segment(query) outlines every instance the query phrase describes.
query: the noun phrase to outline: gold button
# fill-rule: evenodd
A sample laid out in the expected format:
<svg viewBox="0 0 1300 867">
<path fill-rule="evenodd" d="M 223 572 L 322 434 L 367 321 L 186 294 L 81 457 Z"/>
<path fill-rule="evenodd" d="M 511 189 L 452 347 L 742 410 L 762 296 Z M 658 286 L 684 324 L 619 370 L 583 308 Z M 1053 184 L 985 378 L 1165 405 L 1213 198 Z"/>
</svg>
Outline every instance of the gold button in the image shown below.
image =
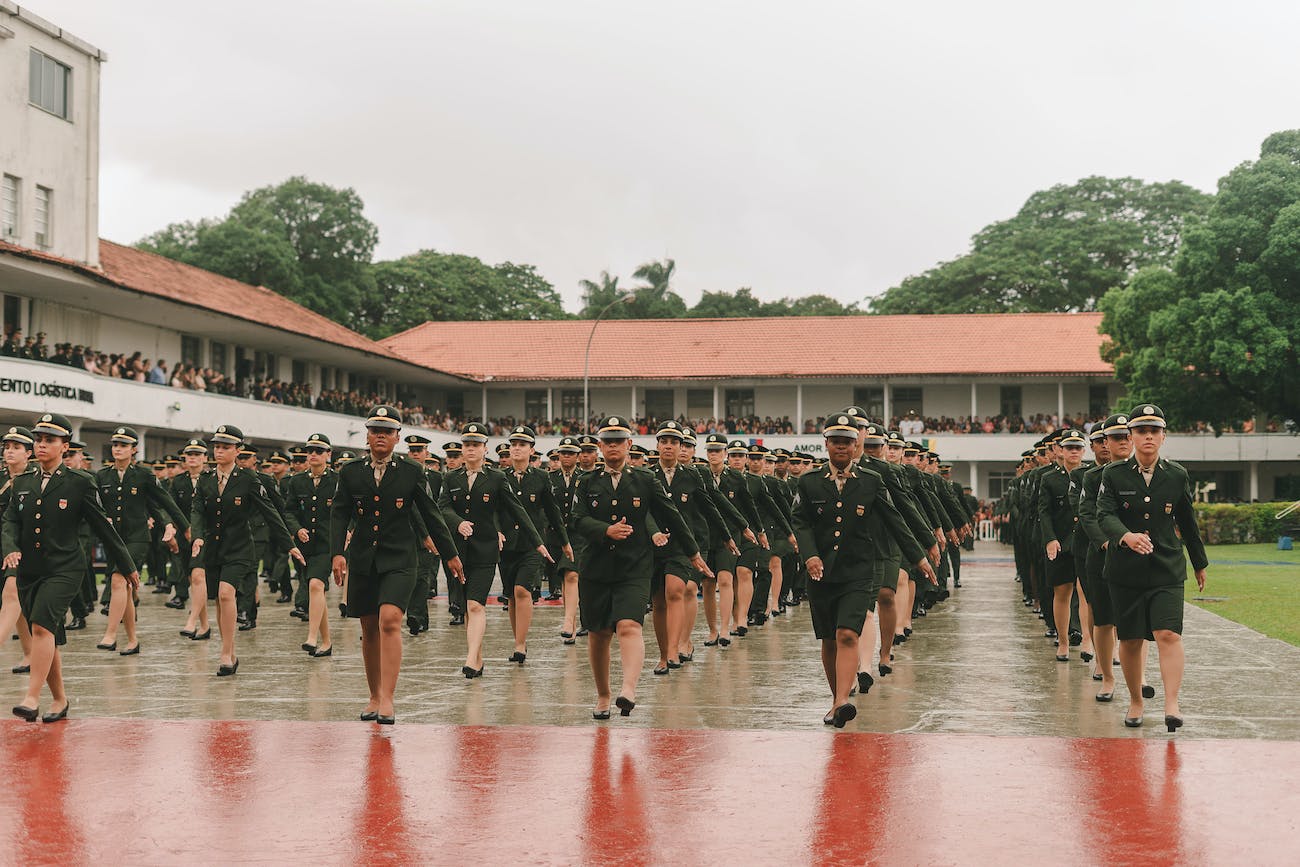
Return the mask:
<svg viewBox="0 0 1300 867">
<path fill-rule="evenodd" d="M 39 512 L 34 515 L 34 519 L 40 519 L 41 517 L 40 513 Z"/>
<path fill-rule="evenodd" d="M 1150 502 L 1151 498 L 1149 496 L 1145 496 L 1147 497 L 1144 497 L 1144 502 Z"/>
<path fill-rule="evenodd" d="M 380 499 L 380 498 L 377 494 L 374 498 L 374 501 L 378 502 Z"/>
<path fill-rule="evenodd" d="M 40 527 L 36 527 L 34 531 L 37 535 L 38 534 L 41 532 L 41 528 Z"/>
<path fill-rule="evenodd" d="M 842 521 L 842 516 L 836 516 L 835 520 L 838 523 Z"/>
<path fill-rule="evenodd" d="M 837 537 L 838 537 L 842 534 L 838 530 L 834 532 L 834 536 Z"/>
</svg>

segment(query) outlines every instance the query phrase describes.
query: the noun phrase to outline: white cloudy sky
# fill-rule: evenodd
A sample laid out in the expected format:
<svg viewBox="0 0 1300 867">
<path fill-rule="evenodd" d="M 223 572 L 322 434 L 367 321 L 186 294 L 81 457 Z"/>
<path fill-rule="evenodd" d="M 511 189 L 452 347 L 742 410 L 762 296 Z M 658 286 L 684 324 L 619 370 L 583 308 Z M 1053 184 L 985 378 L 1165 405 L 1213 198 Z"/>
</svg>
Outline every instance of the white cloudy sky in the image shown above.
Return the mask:
<svg viewBox="0 0 1300 867">
<path fill-rule="evenodd" d="M 297 175 L 358 190 L 380 232 L 379 259 L 429 248 L 535 264 L 577 309 L 577 280 L 607 270 L 626 277 L 642 261 L 668 256 L 678 260 L 678 290 L 691 302 L 704 290 L 751 286 L 761 298 L 825 292 L 847 301 L 861 300 L 964 250 L 972 232 L 1010 214 L 1036 189 L 1094 174 L 1182 180 L 1209 191 L 1230 167 L 1257 154 L 1259 142 L 1272 131 L 1300 126 L 1293 91 L 1300 63 L 1294 44 L 1300 5 L 1289 2 L 818 2 L 508 2 L 409 0 L 223 2 L 36 0 L 25 5 L 110 53 L 103 77 L 101 235 L 128 243 L 172 221 L 222 215 L 245 190 Z"/>
</svg>

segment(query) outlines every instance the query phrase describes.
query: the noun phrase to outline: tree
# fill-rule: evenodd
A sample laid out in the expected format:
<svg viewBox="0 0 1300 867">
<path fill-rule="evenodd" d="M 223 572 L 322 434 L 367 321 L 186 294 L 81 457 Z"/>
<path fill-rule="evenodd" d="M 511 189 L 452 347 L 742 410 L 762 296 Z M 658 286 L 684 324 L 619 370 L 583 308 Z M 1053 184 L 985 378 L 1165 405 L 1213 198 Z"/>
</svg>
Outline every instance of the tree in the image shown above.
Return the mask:
<svg viewBox="0 0 1300 867">
<path fill-rule="evenodd" d="M 749 287 L 744 287 L 733 293 L 724 291 L 704 292 L 699 302 L 688 311 L 687 316 L 695 318 L 775 317 L 780 316 L 838 316 L 858 313 L 856 305 L 845 305 L 836 299 L 823 294 L 817 294 L 795 298 L 786 297 L 775 301 L 765 302 L 754 297 Z"/>
<path fill-rule="evenodd" d="M 1264 141 L 1259 160 L 1238 166 L 1219 182 L 1218 193 L 1205 217 L 1189 225 L 1173 267 L 1142 271 L 1102 300 L 1103 330 L 1108 336 L 1105 354 L 1133 399 L 1158 403 L 1175 425 L 1203 421 L 1218 425 L 1235 423 L 1256 413 L 1300 419 L 1300 365 L 1295 347 L 1300 346 L 1300 131 L 1278 132 Z"/>
<path fill-rule="evenodd" d="M 374 287 L 363 294 L 354 318 L 357 329 L 376 339 L 413 327 L 427 321 L 446 321 L 563 318 L 565 314 L 555 289 L 532 266 L 507 263 L 491 266 L 472 256 L 423 250 L 396 260 L 378 262 L 372 268 Z"/>
<path fill-rule="evenodd" d="M 680 318 L 686 314 L 686 305 L 682 298 L 671 289 L 671 282 L 677 268 L 673 259 L 666 259 L 661 262 L 653 261 L 643 264 L 634 271 L 633 277 L 645 281 L 643 285 L 634 288 L 636 299 L 625 305 L 618 305 L 607 314 L 613 318 L 650 319 Z"/>
<path fill-rule="evenodd" d="M 1070 186 L 1059 185 L 1032 195 L 1014 218 L 989 225 L 972 238 L 971 252 L 904 281 L 870 302 L 872 313 L 936 313 L 1066 311 L 1093 310 L 1106 291 L 1122 284 L 1141 267 L 1172 264 L 1188 220 L 1206 213 L 1211 197 L 1180 182 L 1148 183 L 1132 178 L 1087 177 Z"/>
<path fill-rule="evenodd" d="M 579 281 L 579 285 L 582 290 L 583 305 L 578 318 L 593 319 L 597 317 L 604 308 L 628 293 L 618 286 L 618 276 L 611 276 L 608 271 L 602 271 L 598 281 L 583 279 Z"/>
</svg>

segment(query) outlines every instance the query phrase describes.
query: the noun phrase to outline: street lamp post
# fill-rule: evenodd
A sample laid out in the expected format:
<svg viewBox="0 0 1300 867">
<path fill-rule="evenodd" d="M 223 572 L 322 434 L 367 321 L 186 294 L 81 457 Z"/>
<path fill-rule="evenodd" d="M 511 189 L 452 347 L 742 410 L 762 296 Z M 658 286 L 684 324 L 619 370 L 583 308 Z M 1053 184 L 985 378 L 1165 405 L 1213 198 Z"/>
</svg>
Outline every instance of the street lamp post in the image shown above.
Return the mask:
<svg viewBox="0 0 1300 867">
<path fill-rule="evenodd" d="M 591 345 L 598 325 L 608 311 L 620 303 L 630 303 L 637 297 L 634 291 L 613 300 L 603 308 L 593 322 L 584 353 L 583 426 L 587 433 L 590 434 L 589 385 L 589 362 Z"/>
</svg>

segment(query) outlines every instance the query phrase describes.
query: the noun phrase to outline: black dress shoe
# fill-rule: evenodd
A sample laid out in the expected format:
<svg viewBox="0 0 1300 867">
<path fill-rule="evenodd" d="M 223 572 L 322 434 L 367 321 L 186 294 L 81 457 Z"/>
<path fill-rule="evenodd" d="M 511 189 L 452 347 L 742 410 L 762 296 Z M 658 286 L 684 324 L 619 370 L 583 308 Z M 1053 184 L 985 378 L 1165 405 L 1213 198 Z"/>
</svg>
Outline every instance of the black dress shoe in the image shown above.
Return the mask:
<svg viewBox="0 0 1300 867">
<path fill-rule="evenodd" d="M 390 715 L 377 715 L 376 722 L 381 725 L 395 725 L 395 717 Z"/>
<path fill-rule="evenodd" d="M 1044 632 L 1044 637 L 1050 639 L 1054 639 L 1058 638 L 1058 632 L 1054 629 L 1049 629 Z"/>
<path fill-rule="evenodd" d="M 679 670 L 682 666 L 680 661 L 672 659 L 667 660 L 667 667 L 672 670 Z"/>
<path fill-rule="evenodd" d="M 107 616 L 109 612 L 109 605 L 102 605 L 100 609 L 100 615 Z"/>
<path fill-rule="evenodd" d="M 1141 688 L 1141 694 L 1144 699 L 1150 699 L 1155 697 L 1155 690 L 1153 686 L 1144 683 Z"/>
<path fill-rule="evenodd" d="M 413 621 L 408 621 L 408 631 L 411 636 L 418 636 L 420 633 L 420 627 L 418 623 Z"/>
<path fill-rule="evenodd" d="M 82 617 L 74 617 L 66 627 L 65 626 L 66 631 L 77 631 L 86 629 L 86 620 Z"/>
<path fill-rule="evenodd" d="M 362 721 L 376 721 L 378 718 L 378 713 L 375 711 L 365 711 L 360 714 L 359 719 Z"/>
<path fill-rule="evenodd" d="M 12 714 L 28 722 L 35 722 L 39 714 L 39 708 L 29 708 L 22 705 L 12 707 Z"/>
<path fill-rule="evenodd" d="M 740 637 L 745 637 L 749 631 L 747 627 L 743 626 L 738 626 L 732 634 L 736 635 Z"/>
<path fill-rule="evenodd" d="M 290 612 L 290 616 L 305 621 L 309 618 L 309 613 L 299 608 L 295 608 Z"/>
<path fill-rule="evenodd" d="M 615 699 L 615 705 L 619 708 L 621 716 L 628 717 L 636 706 L 636 702 L 621 695 Z"/>
<path fill-rule="evenodd" d="M 216 675 L 219 677 L 226 677 L 236 675 L 239 665 L 239 661 L 237 658 L 232 665 L 221 664 L 218 669 Z"/>
<path fill-rule="evenodd" d="M 282 593 L 276 598 L 275 602 L 278 604 L 284 604 L 292 602 L 293 596 L 286 593 Z"/>
<path fill-rule="evenodd" d="M 888 675 L 892 673 L 892 666 L 884 664 L 879 664 L 878 666 L 879 674 L 883 677 Z"/>
<path fill-rule="evenodd" d="M 43 716 L 41 721 L 46 724 L 58 722 L 67 719 L 70 703 L 65 703 L 64 709 L 56 713 L 47 714 Z"/>
<path fill-rule="evenodd" d="M 579 628 L 578 632 L 576 633 L 577 637 L 584 637 L 589 634 L 589 630 L 585 628 Z"/>
<path fill-rule="evenodd" d="M 715 638 L 711 640 L 706 640 L 703 642 L 704 646 L 709 647 L 717 646 L 719 643 L 719 638 Z"/>
<path fill-rule="evenodd" d="M 139 655 L 141 647 L 138 641 L 134 647 L 125 649 L 119 652 L 120 657 L 121 656 Z"/>
<path fill-rule="evenodd" d="M 1082 642 L 1082 633 L 1074 630 L 1071 630 L 1068 634 L 1068 641 L 1070 647 L 1079 646 Z"/>
<path fill-rule="evenodd" d="M 11 670 L 13 674 L 26 674 L 30 673 L 30 665 L 17 665 L 19 666 L 14 666 Z"/>
<path fill-rule="evenodd" d="M 596 720 L 609 720 L 611 717 L 611 713 L 609 709 L 602 710 L 593 710 L 592 717 Z"/>
<path fill-rule="evenodd" d="M 1069 658 L 1068 654 L 1064 655 L 1057 654 L 1055 658 L 1059 662 L 1068 662 Z"/>
<path fill-rule="evenodd" d="M 114 642 L 110 644 L 99 643 L 96 645 L 96 649 L 107 651 L 115 651 L 117 648 L 117 644 L 118 643 Z"/>
<path fill-rule="evenodd" d="M 205 641 L 211 639 L 211 627 L 202 633 L 196 633 L 192 635 L 192 640 L 197 641 Z"/>
<path fill-rule="evenodd" d="M 1091 676 L 1093 681 L 1100 681 L 1104 680 L 1104 676 L 1100 673 L 1096 673 Z"/>
<path fill-rule="evenodd" d="M 1142 716 L 1131 718 L 1127 717 L 1123 720 L 1126 727 L 1135 728 L 1141 727 L 1143 720 Z"/>
<path fill-rule="evenodd" d="M 1168 732 L 1173 733 L 1177 731 L 1177 729 L 1183 726 L 1184 722 L 1181 717 L 1172 715 L 1165 715 L 1164 719 Z"/>
<path fill-rule="evenodd" d="M 563 638 L 563 644 L 567 646 L 576 645 L 576 638 L 573 637 Z"/>
<path fill-rule="evenodd" d="M 835 720 L 833 711 L 823 716 L 823 723 L 828 726 L 833 725 Z"/>
<path fill-rule="evenodd" d="M 574 637 L 573 634 L 574 633 L 562 631 L 559 633 L 561 638 L 566 639 L 571 639 Z"/>
<path fill-rule="evenodd" d="M 869 672 L 861 671 L 857 673 L 857 680 L 858 690 L 861 695 L 867 695 L 871 687 L 874 683 L 874 679 Z"/>
<path fill-rule="evenodd" d="M 151 591 L 152 594 L 162 594 L 170 592 L 169 588 L 161 585 L 157 585 L 154 590 Z"/>
<path fill-rule="evenodd" d="M 332 646 L 321 650 L 319 649 L 312 653 L 313 658 L 321 658 L 332 657 Z"/>
<path fill-rule="evenodd" d="M 301 644 L 301 649 L 308 654 L 311 655 L 315 654 L 318 646 L 305 642 Z"/>
<path fill-rule="evenodd" d="M 730 646 L 732 642 L 729 638 L 724 637 L 720 636 L 718 640 L 718 645 L 722 648 L 726 648 Z"/>
<path fill-rule="evenodd" d="M 1113 692 L 1104 692 L 1096 694 L 1095 698 L 1097 702 L 1104 703 L 1110 703 L 1113 699 Z"/>
<path fill-rule="evenodd" d="M 846 724 L 857 716 L 857 707 L 851 703 L 846 703 L 834 709 L 833 724 L 835 728 L 843 728 Z"/>
<path fill-rule="evenodd" d="M 683 664 L 694 661 L 694 656 L 693 651 L 686 654 L 678 654 L 679 663 Z"/>
<path fill-rule="evenodd" d="M 907 640 L 907 636 L 899 634 L 894 636 L 892 640 L 892 644 L 896 646 L 902 644 Z"/>
<path fill-rule="evenodd" d="M 913 629 L 910 627 L 904 627 L 903 634 L 905 638 L 910 638 L 913 633 Z"/>
<path fill-rule="evenodd" d="M 662 667 L 655 667 L 652 671 L 653 674 L 657 676 L 661 676 L 669 674 L 670 668 L 666 665 Z"/>
<path fill-rule="evenodd" d="M 165 608 L 176 610 L 183 610 L 185 607 L 185 601 L 177 598 L 173 598 L 164 603 Z"/>
<path fill-rule="evenodd" d="M 466 679 L 473 679 L 483 676 L 484 666 L 476 670 L 468 666 L 462 666 L 461 670 Z"/>
<path fill-rule="evenodd" d="M 1094 654 L 1090 652 L 1084 651 L 1080 655 L 1081 660 L 1086 663 L 1090 662 L 1094 659 Z"/>
<path fill-rule="evenodd" d="M 513 652 L 507 661 L 513 663 L 523 664 L 526 660 L 526 653 L 518 652 Z"/>
<path fill-rule="evenodd" d="M 461 626 L 465 625 L 465 617 L 461 614 L 458 613 L 453 616 L 449 622 L 449 626 Z"/>
</svg>

